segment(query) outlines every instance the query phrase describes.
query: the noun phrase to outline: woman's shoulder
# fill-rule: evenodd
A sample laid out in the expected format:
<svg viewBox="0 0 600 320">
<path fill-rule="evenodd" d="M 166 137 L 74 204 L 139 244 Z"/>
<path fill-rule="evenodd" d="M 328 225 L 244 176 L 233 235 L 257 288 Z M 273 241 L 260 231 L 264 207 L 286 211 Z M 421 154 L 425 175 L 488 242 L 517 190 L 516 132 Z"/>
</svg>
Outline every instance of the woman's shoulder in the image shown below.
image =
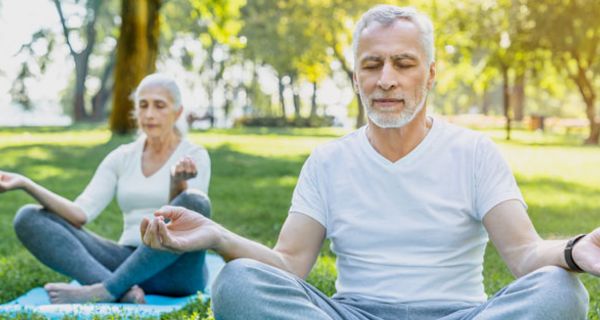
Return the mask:
<svg viewBox="0 0 600 320">
<path fill-rule="evenodd" d="M 113 154 L 123 156 L 127 156 L 135 153 L 141 150 L 140 146 L 142 146 L 144 142 L 144 137 L 140 137 L 129 143 L 121 144 L 110 153 Z"/>
<path fill-rule="evenodd" d="M 194 158 L 204 159 L 209 161 L 209 156 L 207 151 L 202 145 L 195 143 L 185 137 L 181 142 L 181 146 L 180 150 L 182 154 L 186 156 L 190 156 Z"/>
<path fill-rule="evenodd" d="M 187 153 L 194 152 L 206 152 L 206 150 L 203 146 L 192 141 L 187 138 L 183 138 L 181 142 L 182 146 L 182 150 Z"/>
<path fill-rule="evenodd" d="M 115 162 L 120 163 L 127 159 L 131 159 L 134 158 L 135 154 L 141 150 L 140 147 L 144 142 L 142 138 L 139 138 L 131 142 L 120 145 L 114 149 L 105 157 L 105 161 Z"/>
</svg>

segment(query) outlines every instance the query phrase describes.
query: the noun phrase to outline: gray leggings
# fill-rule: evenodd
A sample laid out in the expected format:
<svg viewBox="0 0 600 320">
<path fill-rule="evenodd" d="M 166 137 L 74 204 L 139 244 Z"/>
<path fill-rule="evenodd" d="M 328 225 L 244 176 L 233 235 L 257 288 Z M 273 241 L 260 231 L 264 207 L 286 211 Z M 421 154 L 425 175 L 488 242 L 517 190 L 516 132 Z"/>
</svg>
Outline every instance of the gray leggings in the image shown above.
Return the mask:
<svg viewBox="0 0 600 320">
<path fill-rule="evenodd" d="M 179 296 L 189 295 L 204 289 L 208 278 L 208 273 L 205 264 L 205 251 L 179 254 L 151 249 L 143 244 L 139 247 L 123 246 L 83 229 L 78 229 L 59 216 L 37 205 L 27 205 L 19 210 L 14 220 L 16 235 L 27 249 L 44 264 L 56 271 L 74 279 L 85 285 L 102 282 L 114 297 L 120 297 L 137 283 L 146 293 Z M 207 196 L 200 191 L 186 190 L 176 197 L 169 205 L 184 207 L 210 217 L 210 202 Z"/>
</svg>

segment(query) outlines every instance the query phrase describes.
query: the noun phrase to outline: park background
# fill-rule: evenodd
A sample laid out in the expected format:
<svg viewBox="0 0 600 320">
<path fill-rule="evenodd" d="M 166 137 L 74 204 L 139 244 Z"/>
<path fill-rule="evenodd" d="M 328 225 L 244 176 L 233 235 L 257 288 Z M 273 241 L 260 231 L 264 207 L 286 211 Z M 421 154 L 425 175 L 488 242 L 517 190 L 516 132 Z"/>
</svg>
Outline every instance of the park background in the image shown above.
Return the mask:
<svg viewBox="0 0 600 320">
<path fill-rule="evenodd" d="M 340 136 L 365 123 L 363 109 L 351 86 L 353 59 L 350 46 L 352 29 L 360 14 L 372 5 L 372 1 L 310 0 L 207 0 L 203 1 L 163 0 L 23 0 L 0 0 L 0 169 L 22 173 L 72 200 L 81 192 L 104 156 L 119 145 L 131 141 L 135 135 L 129 96 L 143 76 L 156 70 L 175 76 L 183 89 L 190 140 L 207 147 L 212 160 L 211 196 L 216 221 L 245 236 L 272 247 L 287 211 L 301 165 L 314 147 Z M 600 118 L 598 96 L 600 85 L 600 0 L 452 0 L 380 1 L 413 6 L 429 14 L 434 22 L 436 39 L 437 80 L 428 102 L 429 113 L 491 135 L 509 162 L 529 206 L 529 213 L 542 237 L 559 238 L 590 231 L 600 223 Z M 8 302 L 34 286 L 65 279 L 40 264 L 24 250 L 14 235 L 11 222 L 17 208 L 33 200 L 21 191 L 0 195 L 0 230 L 4 240 L 0 245 L 0 302 Z M 484 276 L 487 294 L 492 294 L 513 279 L 491 244 L 486 253 Z M 335 261 L 326 245 L 309 280 L 327 293 L 334 293 Z M 122 218 L 114 202 L 89 229 L 115 240 L 121 232 Z M 599 319 L 599 280 L 584 274 L 583 280 L 591 294 L 590 319 Z M 197 303 L 164 318 L 201 319 L 208 317 L 207 304 Z"/>
</svg>

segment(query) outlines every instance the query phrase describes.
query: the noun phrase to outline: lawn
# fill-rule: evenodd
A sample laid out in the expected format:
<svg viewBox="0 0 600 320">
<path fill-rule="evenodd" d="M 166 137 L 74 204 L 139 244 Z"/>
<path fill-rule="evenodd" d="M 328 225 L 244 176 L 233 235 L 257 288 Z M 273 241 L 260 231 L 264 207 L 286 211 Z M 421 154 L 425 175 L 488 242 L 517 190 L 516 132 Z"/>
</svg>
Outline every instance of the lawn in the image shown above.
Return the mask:
<svg viewBox="0 0 600 320">
<path fill-rule="evenodd" d="M 272 247 L 287 212 L 292 192 L 303 161 L 314 147 L 339 136 L 345 132 L 335 129 L 278 130 L 270 129 L 236 129 L 190 133 L 190 139 L 208 148 L 212 161 L 212 178 L 209 193 L 213 202 L 213 216 L 215 220 L 240 234 Z M 600 148 L 578 146 L 574 138 L 515 131 L 513 142 L 503 142 L 501 131 L 487 131 L 497 142 L 513 169 L 529 207 L 529 213 L 537 229 L 544 237 L 559 238 L 578 233 L 591 231 L 600 221 Z M 130 141 L 131 137 L 112 138 L 104 128 L 76 128 L 66 131 L 59 129 L 0 129 L 0 169 L 24 173 L 45 186 L 73 200 L 89 181 L 95 168 L 106 154 L 120 144 Z M 0 233 L 4 236 L 0 246 L 0 302 L 7 302 L 34 287 L 50 281 L 60 281 L 66 279 L 38 263 L 21 246 L 14 234 L 11 223 L 16 209 L 32 201 L 24 192 L 11 192 L 0 196 Z M 486 254 L 484 275 L 487 294 L 492 294 L 511 281 L 512 277 L 493 248 L 489 246 Z M 331 254 L 325 245 L 318 263 L 308 280 L 330 295 L 334 289 L 335 271 Z M 120 235 L 122 221 L 116 203 L 112 204 L 89 228 L 102 235 L 115 239 Z M 598 298 L 600 291 L 600 281 L 590 276 L 581 276 L 591 295 L 590 319 L 600 319 L 600 305 Z M 164 315 L 165 319 L 202 319 L 209 317 L 206 304 L 197 303 L 189 305 L 179 313 Z"/>
</svg>

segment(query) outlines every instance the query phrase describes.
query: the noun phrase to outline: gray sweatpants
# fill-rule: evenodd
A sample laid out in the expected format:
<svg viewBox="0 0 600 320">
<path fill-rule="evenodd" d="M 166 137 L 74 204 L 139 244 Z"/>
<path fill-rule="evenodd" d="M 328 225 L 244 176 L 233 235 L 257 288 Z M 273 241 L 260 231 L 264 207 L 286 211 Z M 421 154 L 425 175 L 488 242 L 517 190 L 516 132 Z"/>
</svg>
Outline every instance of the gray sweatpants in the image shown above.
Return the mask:
<svg viewBox="0 0 600 320">
<path fill-rule="evenodd" d="M 14 220 L 14 226 L 17 236 L 26 248 L 39 260 L 52 269 L 74 279 L 83 284 L 92 284 L 102 282 L 113 296 L 120 297 L 134 285 L 138 285 L 147 293 L 181 296 L 193 294 L 204 289 L 208 278 L 204 251 L 179 254 L 151 249 L 144 245 L 138 247 L 122 246 L 113 241 L 101 237 L 85 229 L 78 229 L 59 216 L 42 208 L 38 205 L 27 205 L 20 209 Z M 201 191 L 186 190 L 175 198 L 169 205 L 184 207 L 210 217 L 211 208 L 209 198 Z"/>
<path fill-rule="evenodd" d="M 434 319 L 453 320 L 481 319 L 498 320 L 573 320 L 586 319 L 588 304 L 588 293 L 576 276 L 559 267 L 544 267 L 518 279 L 500 291 L 485 303 L 443 302 L 396 304 L 386 304 L 362 298 L 349 296 L 330 298 L 298 277 L 278 269 L 250 259 L 238 259 L 228 263 L 220 273 L 212 288 L 214 314 L 217 320 L 228 320 L 232 319 L 257 320 L 279 319 L 300 320 L 342 319 L 353 320 L 430 320 Z"/>
</svg>

